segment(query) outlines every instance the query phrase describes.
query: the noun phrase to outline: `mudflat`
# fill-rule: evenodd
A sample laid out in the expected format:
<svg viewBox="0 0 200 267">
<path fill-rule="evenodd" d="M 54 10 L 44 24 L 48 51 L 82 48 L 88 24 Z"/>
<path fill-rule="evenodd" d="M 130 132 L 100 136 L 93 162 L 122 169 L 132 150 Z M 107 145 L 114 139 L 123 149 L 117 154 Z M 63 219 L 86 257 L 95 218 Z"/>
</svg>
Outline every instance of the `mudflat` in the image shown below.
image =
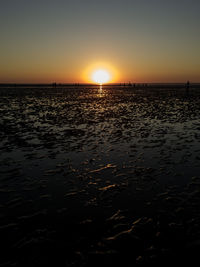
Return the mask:
<svg viewBox="0 0 200 267">
<path fill-rule="evenodd" d="M 2 247 L 1 266 L 109 266 L 120 264 L 124 266 L 143 266 L 187 263 L 191 264 L 199 259 L 200 239 L 200 95 L 199 89 L 191 91 L 189 95 L 183 90 L 160 88 L 134 88 L 113 86 L 109 87 L 25 88 L 0 88 L 0 193 L 1 199 L 0 208 L 1 212 L 0 229 Z"/>
</svg>

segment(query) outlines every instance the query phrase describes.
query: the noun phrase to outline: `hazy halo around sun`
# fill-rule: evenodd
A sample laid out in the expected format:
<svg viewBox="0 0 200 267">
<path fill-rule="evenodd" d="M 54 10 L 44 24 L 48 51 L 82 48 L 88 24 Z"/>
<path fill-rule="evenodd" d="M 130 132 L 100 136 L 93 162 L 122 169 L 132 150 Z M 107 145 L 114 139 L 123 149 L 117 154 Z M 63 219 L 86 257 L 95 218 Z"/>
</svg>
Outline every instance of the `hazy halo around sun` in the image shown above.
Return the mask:
<svg viewBox="0 0 200 267">
<path fill-rule="evenodd" d="M 118 82 L 120 76 L 118 70 L 111 63 L 104 61 L 98 61 L 94 63 L 92 63 L 83 69 L 82 76 L 83 81 L 87 83 L 94 83 L 98 84 L 113 83 Z"/>
<path fill-rule="evenodd" d="M 97 69 L 99 70 L 95 70 L 92 74 L 92 79 L 95 83 L 102 84 L 109 82 L 111 78 L 110 75 L 110 74 L 107 70 L 101 69 Z"/>
</svg>

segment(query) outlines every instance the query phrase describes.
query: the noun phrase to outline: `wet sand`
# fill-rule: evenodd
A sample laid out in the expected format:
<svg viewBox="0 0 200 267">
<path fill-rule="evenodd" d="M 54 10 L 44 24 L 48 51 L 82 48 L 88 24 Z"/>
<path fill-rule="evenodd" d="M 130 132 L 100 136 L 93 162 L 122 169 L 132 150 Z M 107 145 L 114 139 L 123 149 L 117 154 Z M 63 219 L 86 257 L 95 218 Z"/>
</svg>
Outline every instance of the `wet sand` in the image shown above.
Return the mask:
<svg viewBox="0 0 200 267">
<path fill-rule="evenodd" d="M 151 89 L 119 88 L 79 88 L 0 88 L 0 180 L 1 209 L 0 233 L 3 246 L 0 266 L 111 266 L 117 264 L 125 266 L 156 266 L 187 263 L 192 267 L 196 259 L 199 263 L 200 234 L 200 92 L 194 90 L 187 96 L 184 90 Z"/>
</svg>

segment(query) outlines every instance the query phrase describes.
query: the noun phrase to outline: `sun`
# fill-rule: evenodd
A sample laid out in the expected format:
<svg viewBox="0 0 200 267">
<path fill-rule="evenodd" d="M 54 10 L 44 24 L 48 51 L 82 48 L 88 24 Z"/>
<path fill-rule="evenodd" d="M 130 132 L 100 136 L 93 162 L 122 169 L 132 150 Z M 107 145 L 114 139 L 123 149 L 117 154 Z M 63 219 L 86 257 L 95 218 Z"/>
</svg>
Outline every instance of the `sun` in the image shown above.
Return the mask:
<svg viewBox="0 0 200 267">
<path fill-rule="evenodd" d="M 82 78 L 85 83 L 94 83 L 102 85 L 103 84 L 112 82 L 113 83 L 118 82 L 119 78 L 119 73 L 117 69 L 111 63 L 104 61 L 99 61 L 92 63 L 88 66 L 84 68 L 82 74 Z"/>
<path fill-rule="evenodd" d="M 102 85 L 102 84 L 106 83 L 110 81 L 111 77 L 110 73 L 106 70 L 102 69 L 97 69 L 99 70 L 95 70 L 92 74 L 92 80 L 97 83 Z"/>
</svg>

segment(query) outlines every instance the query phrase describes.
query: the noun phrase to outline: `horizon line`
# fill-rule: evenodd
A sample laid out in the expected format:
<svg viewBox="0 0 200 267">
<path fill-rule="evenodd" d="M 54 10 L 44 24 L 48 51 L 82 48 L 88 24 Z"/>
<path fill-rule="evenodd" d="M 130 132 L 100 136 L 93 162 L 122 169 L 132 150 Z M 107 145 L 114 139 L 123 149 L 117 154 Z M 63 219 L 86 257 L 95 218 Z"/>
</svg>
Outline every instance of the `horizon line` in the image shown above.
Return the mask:
<svg viewBox="0 0 200 267">
<path fill-rule="evenodd" d="M 78 86 L 89 85 L 94 86 L 98 86 L 101 85 L 97 83 L 93 83 L 87 82 L 89 83 L 71 82 L 66 83 L 60 82 L 31 82 L 27 83 L 23 82 L 0 82 L 0 86 L 11 85 L 15 86 L 20 85 L 43 85 L 56 86 L 71 85 Z M 135 82 L 127 81 L 129 82 L 124 82 L 106 83 L 102 84 L 103 86 L 116 85 L 126 85 L 143 84 L 147 85 L 160 84 L 186 84 L 188 81 L 184 82 L 144 82 Z M 200 80 L 199 82 L 191 82 L 189 81 L 189 83 L 192 84 L 200 84 Z"/>
</svg>

